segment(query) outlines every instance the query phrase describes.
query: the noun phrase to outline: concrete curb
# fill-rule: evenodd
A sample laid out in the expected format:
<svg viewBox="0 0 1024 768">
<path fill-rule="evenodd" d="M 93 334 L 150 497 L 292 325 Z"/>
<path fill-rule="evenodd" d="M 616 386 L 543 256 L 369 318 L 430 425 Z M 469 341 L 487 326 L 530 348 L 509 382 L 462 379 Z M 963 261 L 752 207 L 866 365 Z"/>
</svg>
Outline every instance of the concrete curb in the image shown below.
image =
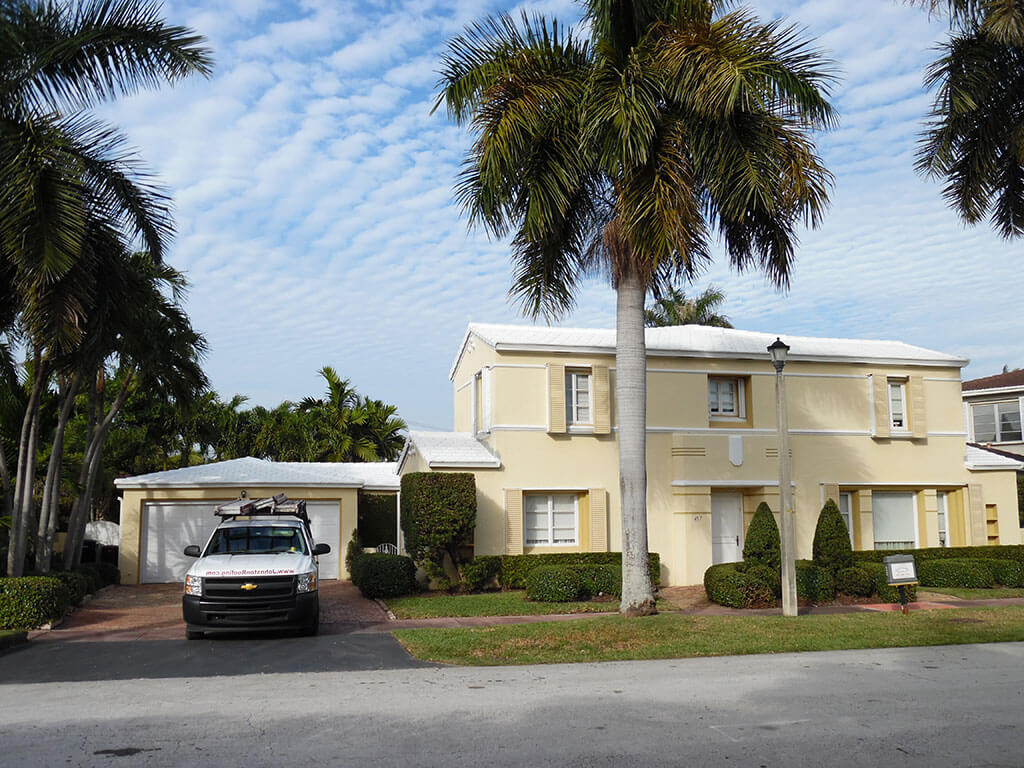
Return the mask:
<svg viewBox="0 0 1024 768">
<path fill-rule="evenodd" d="M 22 631 L 10 634 L 0 635 L 0 655 L 11 648 L 28 642 L 28 631 Z"/>
</svg>

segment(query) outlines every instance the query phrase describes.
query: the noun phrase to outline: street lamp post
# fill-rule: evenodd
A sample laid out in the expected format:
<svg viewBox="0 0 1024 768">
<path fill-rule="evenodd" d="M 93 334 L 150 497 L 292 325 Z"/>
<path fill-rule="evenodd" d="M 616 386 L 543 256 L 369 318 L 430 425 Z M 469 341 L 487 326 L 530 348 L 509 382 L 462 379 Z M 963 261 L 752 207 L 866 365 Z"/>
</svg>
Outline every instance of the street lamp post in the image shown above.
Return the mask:
<svg viewBox="0 0 1024 768">
<path fill-rule="evenodd" d="M 781 523 L 780 537 L 781 551 L 781 576 L 783 611 L 783 616 L 798 616 L 795 570 L 795 550 L 794 525 L 791 483 L 791 462 L 789 444 L 788 420 L 783 372 L 790 347 L 778 338 L 767 348 L 776 371 L 777 423 L 779 466 L 780 517 Z"/>
</svg>

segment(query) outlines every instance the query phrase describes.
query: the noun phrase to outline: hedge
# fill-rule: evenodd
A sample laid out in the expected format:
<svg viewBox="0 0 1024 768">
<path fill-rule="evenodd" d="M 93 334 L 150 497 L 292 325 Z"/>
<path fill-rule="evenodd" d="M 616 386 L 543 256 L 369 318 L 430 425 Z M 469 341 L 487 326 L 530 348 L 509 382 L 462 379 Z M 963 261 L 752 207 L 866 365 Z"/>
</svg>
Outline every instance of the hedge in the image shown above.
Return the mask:
<svg viewBox="0 0 1024 768">
<path fill-rule="evenodd" d="M 746 564 L 745 574 L 753 578 L 758 579 L 767 585 L 771 590 L 775 597 L 781 597 L 781 572 L 779 568 L 775 568 L 756 562 Z"/>
<path fill-rule="evenodd" d="M 79 605 L 86 595 L 94 593 L 97 588 L 94 577 L 81 571 L 54 571 L 46 575 L 61 581 L 67 589 L 69 594 L 69 605 Z"/>
<path fill-rule="evenodd" d="M 964 559 L 924 560 L 918 567 L 918 575 L 921 587 L 952 587 L 975 588 L 991 588 L 995 586 L 996 580 L 992 568 L 987 560 Z"/>
<path fill-rule="evenodd" d="M 774 596 L 770 587 L 760 579 L 745 572 L 741 572 L 736 569 L 736 563 L 724 563 L 712 566 L 705 571 L 704 586 L 708 599 L 718 604 L 737 608 L 747 608 L 770 607 L 774 605 Z"/>
<path fill-rule="evenodd" d="M 835 577 L 835 586 L 838 593 L 855 596 L 866 597 L 874 593 L 874 584 L 869 573 L 862 568 L 857 566 L 839 569 Z"/>
<path fill-rule="evenodd" d="M 871 578 L 874 586 L 874 591 L 882 601 L 893 603 L 900 603 L 898 588 L 889 585 L 887 581 L 887 573 L 884 564 L 877 562 L 862 562 L 856 566 L 867 572 Z M 908 601 L 916 600 L 917 589 L 915 585 L 906 585 Z"/>
<path fill-rule="evenodd" d="M 818 566 L 813 561 L 805 560 L 797 560 L 795 569 L 796 575 L 797 596 L 813 603 L 820 603 L 829 602 L 835 599 L 835 581 L 829 569 Z"/>
<path fill-rule="evenodd" d="M 883 550 L 869 550 L 857 551 L 853 553 L 855 564 L 863 562 L 874 562 L 881 563 L 885 557 L 896 554 L 906 554 L 913 555 L 918 565 L 925 560 L 974 558 L 1014 560 L 1024 565 L 1024 545 L 997 545 L 990 546 L 933 547 L 918 549 Z"/>
<path fill-rule="evenodd" d="M 577 570 L 569 566 L 545 565 L 533 569 L 526 578 L 526 597 L 531 600 L 547 602 L 568 602 L 577 600 L 581 598 L 584 590 L 582 580 Z"/>
<path fill-rule="evenodd" d="M 829 570 L 833 577 L 839 570 L 853 566 L 852 550 L 848 530 L 838 507 L 833 499 L 829 498 L 825 503 L 818 517 L 812 544 L 812 557 L 816 566 Z"/>
<path fill-rule="evenodd" d="M 526 578 L 532 570 L 540 566 L 557 565 L 621 565 L 622 555 L 618 552 L 581 552 L 579 553 L 565 553 L 506 555 L 499 556 L 501 562 L 499 576 L 500 585 L 506 589 L 524 589 L 526 585 Z M 656 586 L 660 583 L 660 559 L 658 554 L 651 552 L 650 557 L 650 571 L 652 584 Z"/>
<path fill-rule="evenodd" d="M 70 606 L 71 595 L 62 581 L 51 576 L 31 576 L 14 578 L 0 578 L 0 629 L 32 629 L 62 618 Z"/>
<path fill-rule="evenodd" d="M 364 596 L 371 599 L 402 596 L 414 591 L 416 567 L 412 559 L 406 556 L 374 553 L 364 555 L 356 560 L 352 580 Z"/>
<path fill-rule="evenodd" d="M 582 588 L 582 596 L 587 599 L 601 595 L 607 595 L 621 597 L 622 589 L 622 579 L 621 566 L 617 564 L 609 564 L 605 565 L 593 565 L 571 566 L 580 577 Z"/>
<path fill-rule="evenodd" d="M 501 569 L 501 558 L 497 556 L 477 556 L 470 562 L 464 565 L 462 569 L 463 587 L 467 592 L 479 592 L 498 585 L 498 579 Z"/>
<path fill-rule="evenodd" d="M 393 495 L 376 494 L 360 492 L 358 500 L 358 510 L 357 523 L 360 539 L 365 547 L 376 547 L 383 543 L 396 543 L 397 527 L 397 498 Z"/>
</svg>

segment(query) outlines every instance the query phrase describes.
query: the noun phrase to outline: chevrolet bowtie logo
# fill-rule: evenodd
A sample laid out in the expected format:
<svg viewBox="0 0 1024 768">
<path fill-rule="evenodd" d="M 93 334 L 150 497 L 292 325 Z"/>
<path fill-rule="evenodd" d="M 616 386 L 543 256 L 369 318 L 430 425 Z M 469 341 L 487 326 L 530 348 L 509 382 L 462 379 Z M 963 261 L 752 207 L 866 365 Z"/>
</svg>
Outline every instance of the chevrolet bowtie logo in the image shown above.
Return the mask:
<svg viewBox="0 0 1024 768">
<path fill-rule="evenodd" d="M 243 590 L 250 591 L 258 588 L 258 585 L 253 583 L 247 583 L 243 584 L 239 587 Z"/>
</svg>

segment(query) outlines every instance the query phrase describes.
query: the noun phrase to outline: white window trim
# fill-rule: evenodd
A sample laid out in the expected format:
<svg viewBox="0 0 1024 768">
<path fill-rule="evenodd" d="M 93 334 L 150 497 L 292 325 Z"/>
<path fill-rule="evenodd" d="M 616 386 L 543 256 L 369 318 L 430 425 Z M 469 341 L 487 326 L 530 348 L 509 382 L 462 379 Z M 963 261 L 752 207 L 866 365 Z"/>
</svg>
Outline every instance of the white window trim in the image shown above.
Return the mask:
<svg viewBox="0 0 1024 768">
<path fill-rule="evenodd" d="M 523 538 L 523 546 L 528 547 L 574 547 L 580 545 L 579 520 L 579 492 L 564 491 L 538 492 L 534 491 L 528 493 L 524 492 L 524 496 L 546 496 L 548 511 L 547 519 L 548 525 L 548 541 L 544 543 L 532 543 L 527 540 L 526 531 L 525 497 L 524 500 L 524 510 L 523 521 L 524 525 Z M 574 499 L 574 541 L 570 543 L 554 543 L 553 527 L 553 499 L 554 495 L 572 495 Z"/>
<path fill-rule="evenodd" d="M 939 538 L 939 546 L 945 548 L 950 547 L 949 526 L 949 514 L 948 491 L 937 491 L 936 495 L 937 513 L 937 520 L 940 513 L 945 526 L 938 527 L 937 531 Z"/>
<path fill-rule="evenodd" d="M 594 404 L 593 379 L 592 369 L 583 367 L 566 367 L 565 372 L 566 381 L 569 394 L 567 401 L 567 408 L 566 421 L 567 431 L 593 431 Z M 588 408 L 590 419 L 586 421 L 580 421 L 577 417 L 578 406 L 577 401 L 577 393 L 576 381 L 578 376 L 587 378 L 587 391 L 589 403 Z"/>
<path fill-rule="evenodd" d="M 745 378 L 737 376 L 730 376 L 708 375 L 708 391 L 710 394 L 710 387 L 712 380 L 719 381 L 731 381 L 735 383 L 736 387 L 736 395 L 735 393 L 737 415 L 716 413 L 711 412 L 710 403 L 708 406 L 708 413 L 709 421 L 736 422 L 742 422 L 746 421 L 746 395 Z"/>
<path fill-rule="evenodd" d="M 891 432 L 899 434 L 910 433 L 908 406 L 907 399 L 907 379 L 887 378 L 886 394 L 889 413 L 889 423 Z M 901 398 L 902 416 L 903 426 L 896 426 L 892 407 L 892 386 L 898 384 Z"/>
</svg>

